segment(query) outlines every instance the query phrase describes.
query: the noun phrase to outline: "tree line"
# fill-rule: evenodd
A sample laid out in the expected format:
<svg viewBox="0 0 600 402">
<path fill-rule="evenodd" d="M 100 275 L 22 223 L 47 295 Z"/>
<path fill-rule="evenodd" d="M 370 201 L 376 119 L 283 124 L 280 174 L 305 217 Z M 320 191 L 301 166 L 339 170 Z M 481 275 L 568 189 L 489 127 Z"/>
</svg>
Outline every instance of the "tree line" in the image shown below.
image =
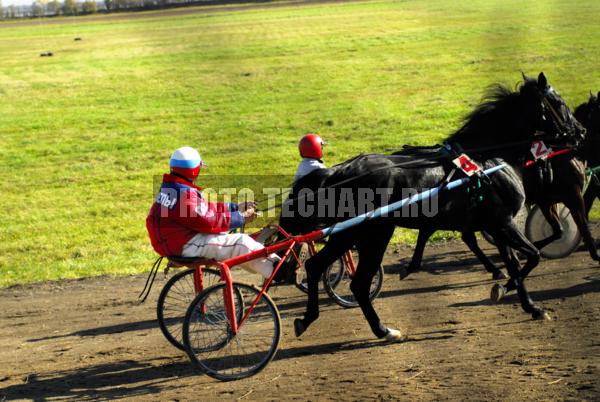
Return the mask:
<svg viewBox="0 0 600 402">
<path fill-rule="evenodd" d="M 137 10 L 163 8 L 186 4 L 201 3 L 207 3 L 207 1 L 179 0 L 103 0 L 99 1 L 93 0 L 65 0 L 61 1 L 57 0 L 34 0 L 30 5 L 18 6 L 13 4 L 3 7 L 2 0 L 0 0 L 0 19 L 30 18 L 39 17 L 47 17 L 65 15 L 67 16 L 91 14 L 99 12 L 108 12 L 130 10 Z"/>
</svg>

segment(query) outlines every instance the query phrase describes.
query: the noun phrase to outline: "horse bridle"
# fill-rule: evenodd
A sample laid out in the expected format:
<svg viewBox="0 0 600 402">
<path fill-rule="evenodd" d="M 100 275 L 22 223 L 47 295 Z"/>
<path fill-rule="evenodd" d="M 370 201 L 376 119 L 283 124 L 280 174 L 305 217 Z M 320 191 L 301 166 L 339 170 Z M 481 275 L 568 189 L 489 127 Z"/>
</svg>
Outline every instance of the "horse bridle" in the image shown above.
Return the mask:
<svg viewBox="0 0 600 402">
<path fill-rule="evenodd" d="M 541 92 L 540 93 L 541 102 L 542 106 L 542 116 L 545 121 L 546 117 L 546 110 L 550 110 L 550 115 L 551 121 L 557 133 L 551 137 L 555 139 L 563 138 L 569 136 L 568 131 L 569 133 L 565 119 L 561 116 L 547 99 L 548 94 L 552 91 L 552 87 L 548 87 L 545 91 Z M 548 133 L 542 132 L 540 134 L 549 136 Z M 577 145 L 579 142 L 579 140 L 575 139 Z"/>
</svg>

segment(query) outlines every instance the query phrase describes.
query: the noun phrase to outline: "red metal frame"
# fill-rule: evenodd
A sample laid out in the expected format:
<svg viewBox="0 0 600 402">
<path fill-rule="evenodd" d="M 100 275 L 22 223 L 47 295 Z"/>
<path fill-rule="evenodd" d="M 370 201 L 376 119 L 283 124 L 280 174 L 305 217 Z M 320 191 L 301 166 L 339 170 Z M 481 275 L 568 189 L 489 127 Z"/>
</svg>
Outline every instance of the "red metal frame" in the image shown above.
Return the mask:
<svg viewBox="0 0 600 402">
<path fill-rule="evenodd" d="M 308 243 L 314 256 L 316 252 L 314 245 L 314 241 L 323 237 L 323 232 L 319 230 L 304 235 L 292 236 L 280 227 L 277 227 L 279 232 L 287 238 L 280 242 L 250 253 L 228 259 L 221 262 L 213 260 L 201 260 L 197 262 L 196 269 L 194 273 L 194 286 L 197 293 L 203 291 L 202 266 L 213 266 L 219 268 L 221 275 L 221 280 L 225 282 L 224 297 L 227 316 L 230 324 L 231 330 L 234 335 L 238 332 L 239 328 L 248 317 L 264 294 L 278 271 L 290 253 L 292 253 L 297 262 L 300 263 L 300 259 L 293 249 L 298 243 Z M 265 258 L 271 254 L 285 249 L 286 250 L 280 261 L 274 269 L 271 275 L 264 284 L 260 292 L 254 300 L 238 324 L 235 312 L 235 302 L 233 296 L 233 281 L 231 275 L 230 269 L 235 266 L 260 258 Z M 203 304 L 201 307 L 203 313 L 205 313 L 205 307 Z"/>
<path fill-rule="evenodd" d="M 344 262 L 344 268 L 347 270 L 350 277 L 353 277 L 356 272 L 356 267 L 353 256 L 351 250 L 348 250 L 342 257 L 342 258 Z"/>
<path fill-rule="evenodd" d="M 203 290 L 202 270 L 202 266 L 214 266 L 219 268 L 221 275 L 221 280 L 225 282 L 225 287 L 223 293 L 225 304 L 227 317 L 230 324 L 231 331 L 235 335 L 258 303 L 288 256 L 291 252 L 299 266 L 301 263 L 299 257 L 294 250 L 295 245 L 302 243 L 307 243 L 311 257 L 317 253 L 315 245 L 315 241 L 325 236 L 321 230 L 302 235 L 296 236 L 292 236 L 283 229 L 277 226 L 278 231 L 286 237 L 286 239 L 278 243 L 263 248 L 263 249 L 239 256 L 220 262 L 213 260 L 202 260 L 197 263 L 194 275 L 194 284 L 197 294 Z M 286 250 L 280 261 L 275 267 L 271 275 L 265 282 L 262 288 L 240 321 L 237 323 L 237 317 L 235 313 L 235 303 L 233 295 L 233 282 L 230 270 L 233 267 L 255 259 L 267 257 L 271 254 L 282 250 Z M 356 266 L 352 255 L 352 251 L 348 250 L 342 257 L 344 264 L 344 268 L 352 278 L 356 271 Z M 203 313 L 207 312 L 202 304 L 201 309 Z"/>
</svg>

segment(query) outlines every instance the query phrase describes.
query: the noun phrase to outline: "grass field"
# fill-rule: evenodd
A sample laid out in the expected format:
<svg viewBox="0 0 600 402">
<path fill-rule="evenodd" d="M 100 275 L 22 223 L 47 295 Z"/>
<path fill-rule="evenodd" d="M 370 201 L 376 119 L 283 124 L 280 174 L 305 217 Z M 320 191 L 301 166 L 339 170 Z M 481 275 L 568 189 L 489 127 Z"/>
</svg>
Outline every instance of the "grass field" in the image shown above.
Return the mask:
<svg viewBox="0 0 600 402">
<path fill-rule="evenodd" d="M 0 171 L 3 208 L 0 231 L 0 286 L 33 281 L 105 274 L 127 274 L 149 269 L 153 255 L 145 229 L 145 217 L 153 198 L 153 177 L 165 172 L 170 152 L 180 145 L 196 145 L 210 165 L 207 175 L 292 174 L 297 163 L 296 140 L 306 131 L 319 131 L 328 141 L 326 163 L 335 164 L 361 152 L 389 151 L 405 144 L 434 144 L 458 127 L 461 117 L 477 103 L 487 85 L 498 81 L 516 85 L 523 71 L 534 76 L 542 70 L 572 107 L 600 89 L 597 67 L 600 63 L 600 1 L 491 1 L 430 0 L 426 1 L 378 1 L 267 8 L 206 14 L 170 15 L 114 20 L 64 19 L 62 24 L 0 25 Z M 40 51 L 54 51 L 54 57 L 39 58 Z M 412 234 L 403 233 L 399 237 L 410 240 Z"/>
</svg>

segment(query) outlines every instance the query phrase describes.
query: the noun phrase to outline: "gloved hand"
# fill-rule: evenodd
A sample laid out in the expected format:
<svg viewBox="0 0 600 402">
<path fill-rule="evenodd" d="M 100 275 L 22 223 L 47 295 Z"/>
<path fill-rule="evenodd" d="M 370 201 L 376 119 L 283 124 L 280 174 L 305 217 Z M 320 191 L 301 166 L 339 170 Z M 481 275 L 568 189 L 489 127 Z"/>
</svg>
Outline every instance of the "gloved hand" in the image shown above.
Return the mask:
<svg viewBox="0 0 600 402">
<path fill-rule="evenodd" d="M 249 209 L 256 209 L 256 202 L 252 201 L 250 202 L 243 202 L 238 204 L 239 211 L 243 212 Z"/>
<path fill-rule="evenodd" d="M 241 211 L 241 213 L 244 218 L 246 223 L 252 222 L 257 216 L 256 210 L 253 208 L 246 208 L 245 210 Z"/>
</svg>

